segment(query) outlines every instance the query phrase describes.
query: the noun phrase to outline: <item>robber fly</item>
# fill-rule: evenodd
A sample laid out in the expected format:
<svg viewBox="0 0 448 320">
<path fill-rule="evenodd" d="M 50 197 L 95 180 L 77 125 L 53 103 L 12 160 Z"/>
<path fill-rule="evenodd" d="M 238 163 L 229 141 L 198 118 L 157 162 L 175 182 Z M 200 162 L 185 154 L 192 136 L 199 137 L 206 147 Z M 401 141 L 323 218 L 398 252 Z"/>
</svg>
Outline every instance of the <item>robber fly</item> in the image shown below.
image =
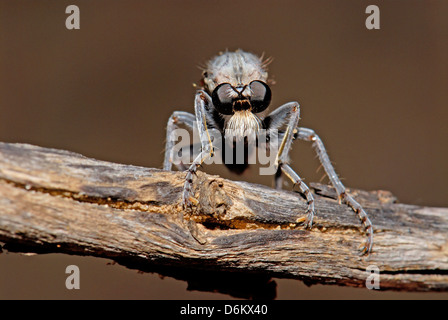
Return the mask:
<svg viewBox="0 0 448 320">
<path fill-rule="evenodd" d="M 224 140 L 231 138 L 230 144 L 243 141 L 251 134 L 263 130 L 270 132 L 279 131 L 276 137 L 279 146 L 276 158 L 275 187 L 281 189 L 282 185 L 282 175 L 288 177 L 299 189 L 306 199 L 307 205 L 306 217 L 303 221 L 306 227 L 311 228 L 315 211 L 314 198 L 309 188 L 295 171 L 289 166 L 288 156 L 293 140 L 299 139 L 311 142 L 316 151 L 318 158 L 328 177 L 337 192 L 339 200 L 352 208 L 358 215 L 367 236 L 366 240 L 361 252 L 367 254 L 371 252 L 373 241 L 373 229 L 372 224 L 362 206 L 349 195 L 334 169 L 331 163 L 322 141 L 312 129 L 298 127 L 300 111 L 299 103 L 295 102 L 286 103 L 268 114 L 265 113 L 271 102 L 271 90 L 268 84 L 267 61 L 256 55 L 240 50 L 233 52 L 224 52 L 211 59 L 204 68 L 202 81 L 203 87 L 196 91 L 194 104 L 195 114 L 179 111 L 175 111 L 169 119 L 167 126 L 167 136 L 165 152 L 164 169 L 171 170 L 173 162 L 173 151 L 174 143 L 171 133 L 182 125 L 192 129 L 197 129 L 201 137 L 209 136 L 209 130 L 217 130 L 223 134 Z M 186 174 L 182 196 L 184 205 L 189 208 L 196 203 L 192 189 L 193 179 L 198 168 L 206 159 L 214 155 L 214 144 L 211 139 L 201 139 L 201 149 L 187 168 L 182 164 L 178 165 L 178 169 L 186 169 Z M 248 166 L 248 162 L 243 163 L 223 162 L 232 172 L 243 173 Z M 267 140 L 273 138 L 268 135 Z"/>
</svg>

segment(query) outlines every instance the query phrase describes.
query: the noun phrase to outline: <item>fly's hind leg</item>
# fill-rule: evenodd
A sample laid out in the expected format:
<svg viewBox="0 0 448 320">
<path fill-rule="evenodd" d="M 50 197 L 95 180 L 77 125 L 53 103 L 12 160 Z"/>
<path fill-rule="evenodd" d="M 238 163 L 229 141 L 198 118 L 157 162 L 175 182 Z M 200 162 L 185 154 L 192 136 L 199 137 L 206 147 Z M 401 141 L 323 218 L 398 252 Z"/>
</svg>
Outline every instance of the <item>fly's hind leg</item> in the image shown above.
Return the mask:
<svg viewBox="0 0 448 320">
<path fill-rule="evenodd" d="M 307 128 L 297 128 L 297 133 L 296 135 L 299 139 L 311 142 L 326 173 L 337 192 L 339 200 L 346 203 L 348 205 L 356 212 L 362 224 L 367 237 L 367 238 L 361 250 L 361 254 L 367 254 L 371 252 L 373 244 L 373 226 L 367 214 L 359 203 L 352 198 L 349 194 L 347 194 L 345 186 L 341 182 L 332 165 L 322 141 L 316 133 L 312 130 Z"/>
</svg>

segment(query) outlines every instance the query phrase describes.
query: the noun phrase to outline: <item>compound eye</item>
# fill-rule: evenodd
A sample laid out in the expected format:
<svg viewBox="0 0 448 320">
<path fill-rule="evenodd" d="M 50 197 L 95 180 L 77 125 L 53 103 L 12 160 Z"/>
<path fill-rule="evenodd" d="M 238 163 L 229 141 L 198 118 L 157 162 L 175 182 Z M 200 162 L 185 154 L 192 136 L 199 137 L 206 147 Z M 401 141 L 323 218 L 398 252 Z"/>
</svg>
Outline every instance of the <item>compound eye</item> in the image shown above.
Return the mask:
<svg viewBox="0 0 448 320">
<path fill-rule="evenodd" d="M 229 115 L 233 114 L 233 99 L 232 94 L 234 91 L 231 85 L 227 83 L 222 83 L 224 84 L 221 84 L 215 88 L 212 94 L 212 100 L 213 104 L 218 111 L 222 114 Z"/>
<path fill-rule="evenodd" d="M 255 80 L 250 83 L 249 87 L 251 91 L 251 95 L 250 100 L 253 112 L 256 113 L 264 111 L 269 105 L 271 100 L 271 91 L 268 85 L 261 81 Z"/>
</svg>

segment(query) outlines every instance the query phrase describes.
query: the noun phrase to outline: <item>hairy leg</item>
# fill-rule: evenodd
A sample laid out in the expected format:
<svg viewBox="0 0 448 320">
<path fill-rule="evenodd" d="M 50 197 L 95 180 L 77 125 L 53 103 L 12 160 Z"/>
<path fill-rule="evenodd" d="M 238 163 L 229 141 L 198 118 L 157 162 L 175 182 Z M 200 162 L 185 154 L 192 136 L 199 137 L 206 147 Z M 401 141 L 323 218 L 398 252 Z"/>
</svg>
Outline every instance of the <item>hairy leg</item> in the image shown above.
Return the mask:
<svg viewBox="0 0 448 320">
<path fill-rule="evenodd" d="M 197 201 L 194 197 L 192 186 L 193 186 L 193 178 L 196 174 L 198 167 L 209 157 L 213 156 L 213 144 L 207 126 L 207 116 L 206 109 L 208 105 L 212 103 L 208 94 L 202 91 L 197 91 L 195 98 L 195 119 L 201 142 L 201 152 L 195 158 L 187 170 L 183 191 L 183 202 L 185 207 L 188 208 L 197 203 Z"/>
<path fill-rule="evenodd" d="M 296 135 L 299 139 L 312 142 L 313 146 L 315 149 L 321 164 L 335 189 L 337 191 L 339 200 L 346 203 L 348 205 L 356 212 L 360 220 L 367 235 L 367 238 L 361 252 L 367 254 L 371 252 L 373 244 L 373 226 L 367 214 L 359 203 L 353 199 L 350 195 L 346 193 L 346 189 L 340 180 L 331 163 L 322 141 L 316 133 L 312 129 L 304 128 L 297 128 L 297 132 Z"/>
<path fill-rule="evenodd" d="M 300 105 L 296 102 L 290 102 L 278 108 L 265 118 L 265 124 L 269 129 L 267 130 L 276 130 L 287 121 L 287 126 L 280 143 L 276 159 L 277 169 L 275 176 L 275 185 L 277 189 L 281 189 L 281 173 L 283 173 L 293 182 L 294 186 L 298 186 L 301 193 L 305 196 L 308 206 L 306 213 L 307 215 L 304 224 L 311 228 L 315 210 L 314 203 L 314 197 L 307 186 L 300 177 L 289 165 L 289 153 L 293 141 L 300 117 Z"/>
</svg>

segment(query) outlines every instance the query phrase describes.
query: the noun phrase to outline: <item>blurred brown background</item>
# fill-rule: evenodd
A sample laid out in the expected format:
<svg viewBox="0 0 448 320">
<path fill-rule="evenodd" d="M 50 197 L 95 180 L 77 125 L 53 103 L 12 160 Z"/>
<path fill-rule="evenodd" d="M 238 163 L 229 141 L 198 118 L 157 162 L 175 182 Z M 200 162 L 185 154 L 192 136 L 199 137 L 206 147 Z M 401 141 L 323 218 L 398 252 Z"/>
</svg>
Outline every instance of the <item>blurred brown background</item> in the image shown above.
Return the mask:
<svg viewBox="0 0 448 320">
<path fill-rule="evenodd" d="M 12 1 L 0 0 L 0 141 L 28 143 L 78 152 L 86 156 L 121 163 L 160 168 L 162 164 L 166 121 L 174 110 L 193 111 L 194 83 L 199 81 L 201 73 L 197 66 L 222 50 L 238 48 L 274 57 L 269 73 L 274 80 L 272 108 L 295 99 L 301 103 L 301 126 L 313 128 L 321 136 L 340 175 L 347 186 L 369 190 L 381 189 L 390 190 L 404 203 L 433 206 L 448 206 L 447 124 L 448 116 L 448 3 L 444 1 L 274 1 L 99 1 Z M 44 298 L 110 298 L 163 299 L 230 298 L 226 295 L 186 291 L 186 283 L 168 277 L 161 279 L 155 274 L 141 274 L 117 265 L 108 265 L 108 260 L 54 254 L 30 257 L 4 252 L 0 257 L 0 299 Z M 334 298 L 447 298 L 447 294 L 410 294 L 383 292 L 318 285 L 308 288 L 298 281 L 276 279 L 278 299 Z M 316 173 L 318 163 L 309 145 L 298 141 L 292 153 L 293 167 L 308 181 L 319 181 L 323 172 Z M 69 264 L 79 265 L 81 272 L 81 290 L 71 291 L 65 289 L 65 267 Z M 370 4 L 377 4 L 381 11 L 381 30 L 367 30 L 365 8 Z M 79 5 L 81 15 L 81 30 L 67 30 L 65 8 L 71 4 Z M 269 185 L 272 179 L 248 174 L 244 179 Z M 217 168 L 208 171 L 235 179 L 224 170 Z"/>
</svg>

